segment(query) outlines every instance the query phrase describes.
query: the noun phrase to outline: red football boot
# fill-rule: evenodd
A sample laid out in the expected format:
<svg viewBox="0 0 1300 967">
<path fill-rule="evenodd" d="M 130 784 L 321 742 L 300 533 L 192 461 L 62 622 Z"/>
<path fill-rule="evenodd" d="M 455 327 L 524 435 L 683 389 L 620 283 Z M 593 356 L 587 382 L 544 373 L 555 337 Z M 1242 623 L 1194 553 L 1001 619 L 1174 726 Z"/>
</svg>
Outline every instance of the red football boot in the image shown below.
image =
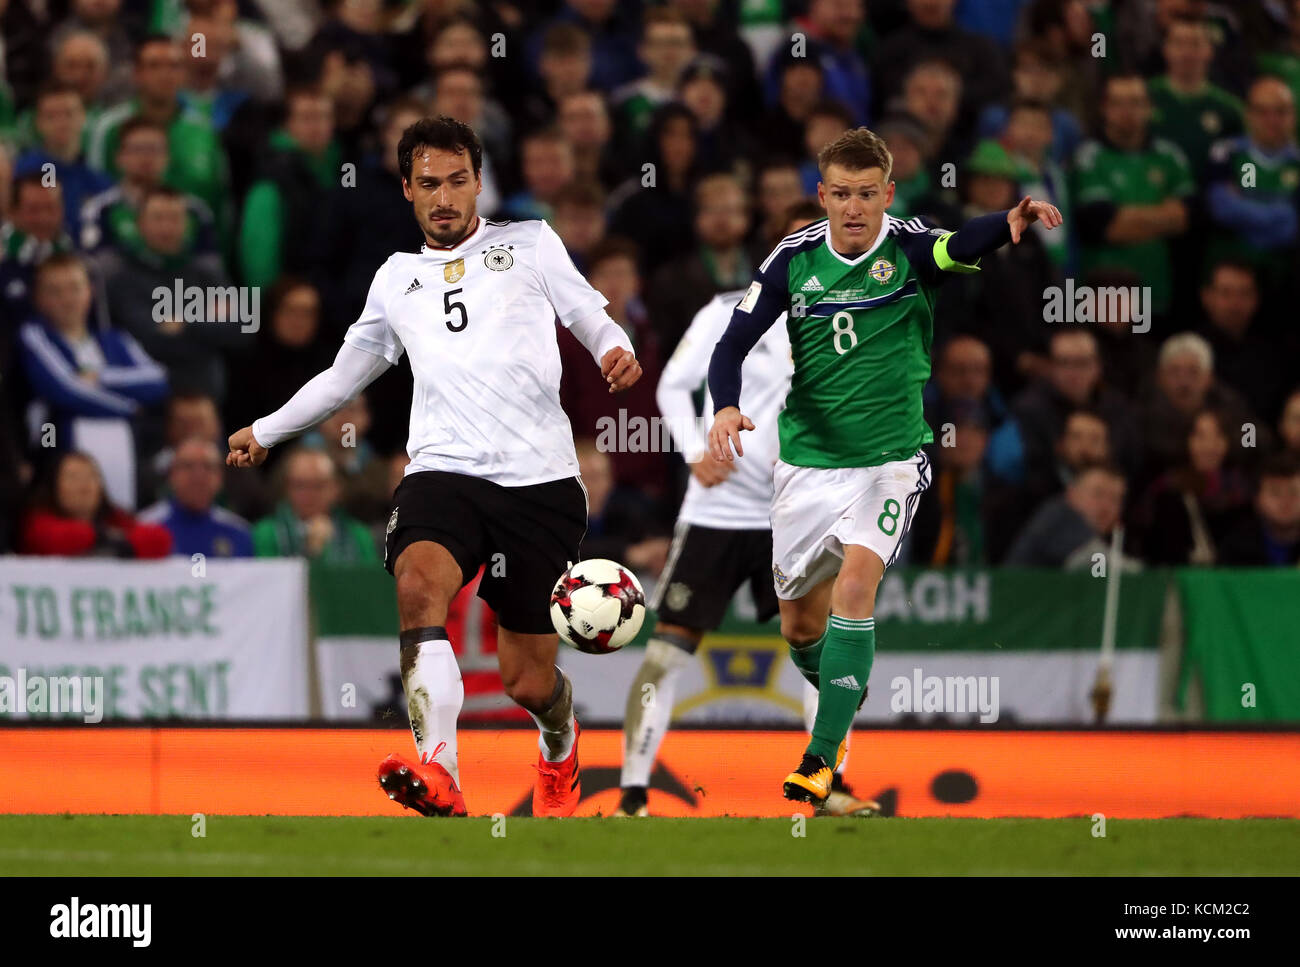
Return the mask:
<svg viewBox="0 0 1300 967">
<path fill-rule="evenodd" d="M 391 754 L 379 766 L 377 778 L 388 798 L 425 816 L 467 816 L 467 811 L 463 795 L 446 769 L 436 762 L 420 765 L 409 763 L 397 754 Z"/>
<path fill-rule="evenodd" d="M 548 762 L 539 751 L 538 774 L 534 791 L 532 813 L 534 817 L 567 817 L 572 815 L 581 797 L 581 781 L 578 757 L 578 742 L 580 728 L 575 717 L 574 724 L 574 741 L 569 756 L 561 762 Z"/>
</svg>

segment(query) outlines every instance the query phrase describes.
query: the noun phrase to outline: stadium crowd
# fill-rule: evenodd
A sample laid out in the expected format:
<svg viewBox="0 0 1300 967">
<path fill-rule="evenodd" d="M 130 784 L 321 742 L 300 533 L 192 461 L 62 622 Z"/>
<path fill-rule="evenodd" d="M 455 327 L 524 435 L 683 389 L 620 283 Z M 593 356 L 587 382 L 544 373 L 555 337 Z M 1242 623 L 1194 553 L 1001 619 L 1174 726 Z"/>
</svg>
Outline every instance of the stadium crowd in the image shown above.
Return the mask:
<svg viewBox="0 0 1300 967">
<path fill-rule="evenodd" d="M 653 419 L 657 376 L 695 313 L 716 293 L 742 288 L 817 186 L 816 152 L 847 128 L 868 124 L 894 153 L 895 215 L 950 227 L 1033 194 L 1065 212 L 1065 230 L 1032 234 L 947 284 L 936 306 L 933 377 L 925 392 L 935 478 L 917 510 L 907 558 L 914 564 L 1078 566 L 1123 521 L 1129 558 L 1148 564 L 1292 565 L 1300 559 L 1300 209 L 1300 0 L 481 0 L 0 0 L 0 552 L 64 555 L 294 555 L 377 564 L 390 496 L 403 470 L 411 376 L 405 363 L 257 473 L 224 467 L 226 434 L 273 410 L 330 361 L 387 255 L 423 242 L 401 188 L 395 149 L 403 129 L 421 116 L 444 113 L 473 125 L 484 146 L 480 215 L 547 219 L 631 338 L 646 374 L 632 392 L 611 398 L 585 350 L 561 328 L 562 402 L 572 422 L 591 505 L 586 554 L 613 557 L 652 575 L 662 566 L 689 467 L 677 453 L 601 445 L 602 417 Z"/>
</svg>

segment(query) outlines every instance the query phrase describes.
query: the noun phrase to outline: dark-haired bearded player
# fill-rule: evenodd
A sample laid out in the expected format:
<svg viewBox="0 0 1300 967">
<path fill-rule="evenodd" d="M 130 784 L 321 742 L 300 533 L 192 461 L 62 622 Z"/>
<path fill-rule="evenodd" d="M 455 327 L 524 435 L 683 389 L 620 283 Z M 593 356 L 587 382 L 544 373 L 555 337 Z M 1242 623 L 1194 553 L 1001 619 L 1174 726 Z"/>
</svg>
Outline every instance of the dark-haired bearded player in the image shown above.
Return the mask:
<svg viewBox="0 0 1300 967">
<path fill-rule="evenodd" d="M 554 322 L 557 316 L 593 354 L 613 393 L 632 386 L 642 373 L 627 336 L 603 309 L 607 302 L 576 270 L 557 235 L 544 221 L 487 221 L 476 214 L 483 151 L 471 127 L 447 117 L 423 119 L 405 130 L 398 149 L 404 192 L 427 239 L 419 253 L 394 253 L 374 276 L 364 311 L 348 331 L 333 367 L 310 380 L 284 407 L 230 436 L 227 463 L 241 467 L 263 463 L 268 448 L 309 429 L 356 395 L 407 352 L 415 375 L 406 475 L 396 491 L 386 539 L 385 565 L 395 575 L 400 623 L 400 666 L 419 763 L 392 754 L 380 765 L 379 782 L 392 799 L 427 816 L 466 815 L 458 772 L 456 723 L 465 693 L 444 624 L 450 600 L 486 564 L 479 595 L 497 612 L 499 663 L 506 693 L 533 716 L 541 732 L 533 815 L 570 816 L 581 797 L 572 686 L 555 664 L 558 642 L 549 617 L 549 594 L 558 576 L 578 558 L 588 514 L 569 422 L 559 405 L 560 364 Z"/>
</svg>

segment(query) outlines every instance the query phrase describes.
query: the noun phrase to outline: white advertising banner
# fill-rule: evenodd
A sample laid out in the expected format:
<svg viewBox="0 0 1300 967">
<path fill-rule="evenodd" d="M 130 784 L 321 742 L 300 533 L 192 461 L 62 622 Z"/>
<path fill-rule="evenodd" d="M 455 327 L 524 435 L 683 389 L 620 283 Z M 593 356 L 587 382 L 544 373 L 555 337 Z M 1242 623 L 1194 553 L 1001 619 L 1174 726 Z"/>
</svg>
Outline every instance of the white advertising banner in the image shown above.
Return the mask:
<svg viewBox="0 0 1300 967">
<path fill-rule="evenodd" d="M 255 719 L 304 718 L 310 713 L 308 684 L 307 571 L 303 561 L 291 559 L 192 562 L 185 558 L 150 561 L 0 557 L 0 719 L 49 716 L 85 719 Z"/>
</svg>

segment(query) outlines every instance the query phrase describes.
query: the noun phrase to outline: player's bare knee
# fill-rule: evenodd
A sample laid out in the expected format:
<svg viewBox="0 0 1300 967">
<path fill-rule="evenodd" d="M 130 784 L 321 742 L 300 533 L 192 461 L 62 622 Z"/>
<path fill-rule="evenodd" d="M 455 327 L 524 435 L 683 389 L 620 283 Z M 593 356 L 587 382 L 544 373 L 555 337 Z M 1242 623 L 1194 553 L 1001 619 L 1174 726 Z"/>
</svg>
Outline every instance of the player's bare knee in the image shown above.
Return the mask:
<svg viewBox="0 0 1300 967">
<path fill-rule="evenodd" d="M 432 575 L 420 568 L 406 568 L 396 577 L 396 592 L 400 621 L 403 628 L 444 625 L 451 597 L 436 585 Z"/>
<path fill-rule="evenodd" d="M 809 616 L 799 615 L 781 615 L 781 634 L 788 644 L 796 648 L 804 647 L 813 644 L 821 638 L 825 631 L 825 620 L 818 621 Z"/>
</svg>

